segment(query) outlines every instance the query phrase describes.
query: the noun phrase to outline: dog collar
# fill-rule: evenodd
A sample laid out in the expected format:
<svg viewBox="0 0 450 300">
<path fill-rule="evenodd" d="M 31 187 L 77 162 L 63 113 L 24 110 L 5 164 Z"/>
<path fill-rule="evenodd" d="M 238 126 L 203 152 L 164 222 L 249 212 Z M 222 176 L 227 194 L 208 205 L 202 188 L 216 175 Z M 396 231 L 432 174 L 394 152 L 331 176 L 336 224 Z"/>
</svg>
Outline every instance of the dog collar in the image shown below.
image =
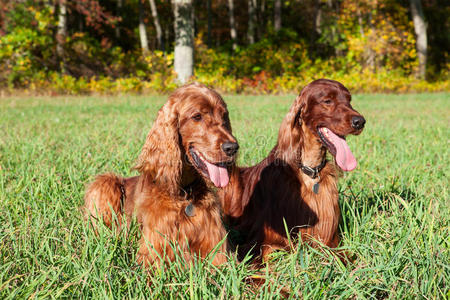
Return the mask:
<svg viewBox="0 0 450 300">
<path fill-rule="evenodd" d="M 328 161 L 324 158 L 319 166 L 314 167 L 314 168 L 307 166 L 304 165 L 300 163 L 299 166 L 303 173 L 314 179 L 318 176 L 320 171 L 324 168 L 327 162 Z"/>
</svg>

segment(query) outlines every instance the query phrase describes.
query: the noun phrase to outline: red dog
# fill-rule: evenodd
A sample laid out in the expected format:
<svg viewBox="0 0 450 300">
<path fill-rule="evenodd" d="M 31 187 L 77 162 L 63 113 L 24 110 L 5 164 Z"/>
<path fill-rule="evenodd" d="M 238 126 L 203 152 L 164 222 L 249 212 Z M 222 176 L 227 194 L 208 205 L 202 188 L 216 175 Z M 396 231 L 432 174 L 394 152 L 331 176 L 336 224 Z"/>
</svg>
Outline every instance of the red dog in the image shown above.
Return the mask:
<svg viewBox="0 0 450 300">
<path fill-rule="evenodd" d="M 273 249 L 285 249 L 289 247 L 284 221 L 292 237 L 297 237 L 300 232 L 302 240 L 317 240 L 331 248 L 339 245 L 338 226 L 340 211 L 338 203 L 337 174 L 335 165 L 325 159 L 327 150 L 333 155 L 338 166 L 345 171 L 353 170 L 357 163 L 344 138 L 349 134 L 360 134 L 366 121 L 350 104 L 351 96 L 348 90 L 340 83 L 332 80 L 321 79 L 308 84 L 296 99 L 281 125 L 277 144 L 266 158 L 256 166 L 245 168 L 234 168 L 230 183 L 221 193 L 224 210 L 230 227 L 239 231 L 243 236 L 244 241 L 238 246 L 239 254 L 242 259 L 253 247 L 253 254 L 261 255 L 264 260 Z"/>
<path fill-rule="evenodd" d="M 170 96 L 168 102 L 162 107 L 142 149 L 136 168 L 141 173 L 138 177 L 124 178 L 111 174 L 99 175 L 88 188 L 85 197 L 85 206 L 88 216 L 94 219 L 102 219 L 109 227 L 113 221 L 112 213 L 116 213 L 119 224 L 122 223 L 122 214 L 131 215 L 135 212 L 142 227 L 142 237 L 138 254 L 139 260 L 147 264 L 152 264 L 158 261 L 158 256 L 164 256 L 167 261 L 174 260 L 175 254 L 170 243 L 177 242 L 186 261 L 197 255 L 204 258 L 227 236 L 221 220 L 221 210 L 219 200 L 210 188 L 211 183 L 220 188 L 227 186 L 229 179 L 228 170 L 234 163 L 238 146 L 232 133 L 226 104 L 217 92 L 198 84 L 190 84 L 179 89 Z M 227 244 L 225 241 L 212 262 L 217 265 L 226 261 Z"/>
</svg>

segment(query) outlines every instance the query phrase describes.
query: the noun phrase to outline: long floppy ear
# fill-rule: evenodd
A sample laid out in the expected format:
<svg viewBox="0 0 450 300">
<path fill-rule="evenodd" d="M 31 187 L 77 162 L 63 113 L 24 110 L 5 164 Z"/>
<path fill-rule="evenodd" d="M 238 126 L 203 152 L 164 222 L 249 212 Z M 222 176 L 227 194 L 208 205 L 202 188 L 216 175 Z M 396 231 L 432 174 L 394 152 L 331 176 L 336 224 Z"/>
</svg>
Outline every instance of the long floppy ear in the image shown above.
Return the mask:
<svg viewBox="0 0 450 300">
<path fill-rule="evenodd" d="M 135 169 L 142 173 L 149 173 L 157 184 L 161 185 L 168 189 L 169 193 L 173 195 L 178 194 L 180 184 L 182 168 L 182 160 L 180 146 L 178 127 L 178 116 L 173 99 L 169 99 L 169 101 L 159 110 L 157 118 L 152 128 L 147 136 L 146 140 L 138 159 Z"/>
<path fill-rule="evenodd" d="M 302 113 L 304 112 L 306 103 L 305 98 L 306 96 L 303 90 L 298 97 L 297 96 L 294 102 L 289 111 L 283 120 L 279 130 L 278 141 L 277 146 L 277 154 L 278 158 L 285 160 L 289 160 L 293 159 L 297 152 L 299 146 L 301 131 Z"/>
</svg>

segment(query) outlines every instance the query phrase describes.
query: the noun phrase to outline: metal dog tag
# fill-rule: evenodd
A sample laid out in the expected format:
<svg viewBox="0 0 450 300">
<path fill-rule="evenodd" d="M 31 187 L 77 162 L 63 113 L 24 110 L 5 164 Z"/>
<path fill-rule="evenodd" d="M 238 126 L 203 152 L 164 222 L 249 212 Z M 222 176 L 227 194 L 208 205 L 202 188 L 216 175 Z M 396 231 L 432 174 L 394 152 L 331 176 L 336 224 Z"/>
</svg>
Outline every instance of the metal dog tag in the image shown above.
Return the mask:
<svg viewBox="0 0 450 300">
<path fill-rule="evenodd" d="M 318 194 L 320 185 L 319 186 L 319 182 L 318 182 L 314 184 L 313 188 L 313 192 L 316 194 Z"/>
<path fill-rule="evenodd" d="M 185 214 L 190 217 L 196 216 L 195 215 L 194 207 L 192 203 L 190 203 L 190 204 L 186 206 L 185 210 Z"/>
</svg>

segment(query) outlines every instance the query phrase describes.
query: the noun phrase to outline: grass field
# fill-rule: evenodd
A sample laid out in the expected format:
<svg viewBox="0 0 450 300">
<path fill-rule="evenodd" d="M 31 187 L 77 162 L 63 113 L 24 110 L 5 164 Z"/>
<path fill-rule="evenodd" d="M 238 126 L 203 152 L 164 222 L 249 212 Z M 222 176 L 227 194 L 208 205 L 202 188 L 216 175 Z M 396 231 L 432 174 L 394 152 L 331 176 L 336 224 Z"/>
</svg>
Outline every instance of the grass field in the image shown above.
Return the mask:
<svg viewBox="0 0 450 300">
<path fill-rule="evenodd" d="M 206 261 L 187 266 L 179 261 L 164 269 L 145 271 L 135 263 L 139 235 L 135 225 L 133 233 L 127 237 L 102 229 L 97 237 L 79 214 L 85 184 L 100 172 L 112 171 L 125 175 L 134 174 L 130 169 L 159 108 L 167 97 L 135 96 L 107 97 L 16 98 L 0 99 L 0 298 L 141 298 L 164 299 L 179 298 L 202 299 L 258 298 L 262 299 L 282 297 L 281 290 L 289 292 L 291 298 L 319 299 L 328 298 L 449 298 L 450 266 L 450 209 L 448 193 L 449 177 L 450 97 L 446 94 L 391 95 L 355 95 L 353 104 L 367 119 L 366 129 L 361 136 L 347 138 L 358 163 L 358 168 L 340 179 L 340 203 L 343 215 L 341 224 L 342 246 L 355 254 L 355 263 L 344 266 L 330 255 L 299 244 L 293 253 L 276 253 L 269 267 L 256 274 L 267 279 L 257 290 L 245 280 L 257 272 L 245 264 L 236 264 L 232 258 L 226 266 L 215 268 Z M 241 146 L 239 162 L 246 165 L 256 163 L 264 157 L 274 145 L 279 125 L 295 96 L 226 96 L 232 125 Z"/>
</svg>

